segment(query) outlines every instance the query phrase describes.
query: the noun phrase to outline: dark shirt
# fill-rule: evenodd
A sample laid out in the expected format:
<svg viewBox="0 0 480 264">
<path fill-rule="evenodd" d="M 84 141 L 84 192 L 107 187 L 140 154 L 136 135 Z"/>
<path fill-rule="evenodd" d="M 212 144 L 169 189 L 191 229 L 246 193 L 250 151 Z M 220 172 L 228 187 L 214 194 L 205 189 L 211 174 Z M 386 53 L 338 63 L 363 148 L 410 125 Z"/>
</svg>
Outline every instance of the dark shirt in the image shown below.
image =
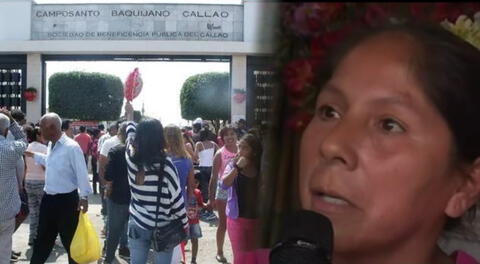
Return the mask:
<svg viewBox="0 0 480 264">
<path fill-rule="evenodd" d="M 108 162 L 106 167 L 105 176 L 106 181 L 112 181 L 112 192 L 109 198 L 114 202 L 118 204 L 129 204 L 131 199 L 130 188 L 128 180 L 127 164 L 125 154 L 125 148 L 126 148 L 124 144 L 119 144 L 111 149 L 108 155 Z"/>
<path fill-rule="evenodd" d="M 237 179 L 235 179 L 236 189 L 238 197 L 238 204 L 239 212 L 238 217 L 254 219 L 258 217 L 257 213 L 258 205 L 257 207 L 258 202 L 257 197 L 258 199 L 258 177 L 248 177 L 239 172 Z"/>
<path fill-rule="evenodd" d="M 217 136 L 213 132 L 209 130 L 208 136 L 208 140 L 212 141 L 218 144 L 217 140 Z"/>
<path fill-rule="evenodd" d="M 193 132 L 192 137 L 192 139 L 194 142 L 195 143 L 199 141 L 201 141 L 200 138 L 200 133 L 198 132 Z"/>
<path fill-rule="evenodd" d="M 208 130 L 207 140 L 212 141 L 216 143 L 217 143 L 217 136 L 212 131 Z M 202 141 L 200 136 L 200 132 L 197 133 L 193 132 L 192 137 L 194 143 L 201 141 Z"/>
</svg>

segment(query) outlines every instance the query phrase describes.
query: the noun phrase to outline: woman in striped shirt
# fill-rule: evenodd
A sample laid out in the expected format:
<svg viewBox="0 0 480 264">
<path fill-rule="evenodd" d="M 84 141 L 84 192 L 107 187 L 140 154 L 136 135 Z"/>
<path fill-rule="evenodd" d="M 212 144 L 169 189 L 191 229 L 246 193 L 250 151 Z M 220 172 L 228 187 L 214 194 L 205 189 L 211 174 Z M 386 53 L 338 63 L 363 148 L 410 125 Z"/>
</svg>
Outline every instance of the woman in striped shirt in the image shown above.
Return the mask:
<svg viewBox="0 0 480 264">
<path fill-rule="evenodd" d="M 128 101 L 125 106 L 128 123 L 127 130 L 126 153 L 129 181 L 131 189 L 130 217 L 128 231 L 131 260 L 131 264 L 141 264 L 146 263 L 148 255 L 152 242 L 152 234 L 155 227 L 162 227 L 179 218 L 183 224 L 185 230 L 188 230 L 188 223 L 177 170 L 169 157 L 164 153 L 165 143 L 162 126 L 159 120 L 153 119 L 142 121 L 137 126 L 133 121 L 133 107 Z M 154 252 L 154 259 L 156 264 L 163 263 L 170 263 L 172 255 L 172 250 L 166 251 Z M 161 187 L 160 193 L 158 187 Z"/>
</svg>

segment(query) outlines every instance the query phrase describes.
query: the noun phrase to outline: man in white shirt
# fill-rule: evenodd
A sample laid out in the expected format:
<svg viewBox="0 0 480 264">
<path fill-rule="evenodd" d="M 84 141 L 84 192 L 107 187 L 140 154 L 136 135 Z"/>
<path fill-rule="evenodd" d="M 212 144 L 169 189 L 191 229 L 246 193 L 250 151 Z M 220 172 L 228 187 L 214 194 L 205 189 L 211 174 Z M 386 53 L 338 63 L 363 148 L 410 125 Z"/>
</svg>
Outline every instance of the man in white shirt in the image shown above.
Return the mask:
<svg viewBox="0 0 480 264">
<path fill-rule="evenodd" d="M 98 145 L 98 152 L 100 153 L 102 147 L 104 142 L 110 138 L 116 135 L 118 130 L 118 123 L 120 122 L 115 122 L 115 123 L 111 125 L 108 129 L 108 133 L 106 133 L 99 138 Z"/>
<path fill-rule="evenodd" d="M 104 167 L 106 163 L 103 161 L 101 161 L 100 153 L 104 142 L 117 134 L 119 122 L 115 122 L 114 124 L 110 125 L 108 129 L 108 133 L 107 133 L 99 138 L 97 150 L 98 150 L 98 159 L 97 174 L 99 175 L 100 187 L 100 192 L 102 204 L 101 214 L 104 216 L 106 215 L 106 201 L 104 197 L 105 183 L 105 182 L 100 174 L 100 171 L 106 167 L 101 168 L 101 163 L 102 163 Z"/>
<path fill-rule="evenodd" d="M 106 165 L 108 162 L 108 154 L 111 149 L 121 143 L 117 135 L 115 135 L 105 141 L 102 146 L 100 151 L 99 160 L 99 178 L 102 185 L 105 185 L 105 171 Z"/>
<path fill-rule="evenodd" d="M 116 133 L 115 135 L 104 141 L 102 145 L 100 150 L 99 161 L 99 180 L 101 185 L 102 205 L 102 215 L 106 215 L 108 211 L 106 201 L 104 196 L 104 192 L 106 183 L 105 178 L 105 169 L 108 162 L 108 154 L 111 149 L 121 143 Z M 102 230 L 102 232 L 106 235 L 108 231 L 106 224 Z M 123 238 L 120 244 L 122 245 L 126 244 L 125 238 L 124 240 Z M 116 126 L 115 131 L 118 131 L 118 122 L 115 123 Z"/>
<path fill-rule="evenodd" d="M 40 123 L 41 132 L 45 140 L 49 141 L 47 154 L 26 152 L 26 156 L 33 156 L 36 162 L 45 166 L 45 194 L 42 199 L 40 210 L 39 223 L 37 237 L 34 242 L 33 252 L 30 263 L 34 264 L 41 263 L 45 263 L 51 252 L 54 245 L 57 234 L 60 234 L 62 243 L 69 255 L 69 264 L 75 263 L 70 256 L 70 245 L 77 227 L 79 215 L 79 209 L 86 213 L 88 209 L 88 196 L 93 192 L 89 183 L 88 173 L 82 150 L 78 144 L 61 131 L 61 119 L 56 113 L 48 113 L 41 118 Z"/>
</svg>

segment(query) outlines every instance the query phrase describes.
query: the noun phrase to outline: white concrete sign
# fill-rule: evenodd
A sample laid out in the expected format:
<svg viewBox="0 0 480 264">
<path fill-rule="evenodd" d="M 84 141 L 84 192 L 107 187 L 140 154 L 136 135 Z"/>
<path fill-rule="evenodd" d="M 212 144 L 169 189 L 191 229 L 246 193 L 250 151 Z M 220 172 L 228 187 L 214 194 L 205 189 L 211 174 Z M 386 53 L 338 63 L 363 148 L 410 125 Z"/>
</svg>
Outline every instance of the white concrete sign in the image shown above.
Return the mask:
<svg viewBox="0 0 480 264">
<path fill-rule="evenodd" d="M 32 5 L 31 40 L 194 40 L 217 41 L 243 41 L 244 14 L 243 5 L 217 5 L 195 4 L 76 4 L 60 5 L 45 4 L 41 5 Z"/>
</svg>

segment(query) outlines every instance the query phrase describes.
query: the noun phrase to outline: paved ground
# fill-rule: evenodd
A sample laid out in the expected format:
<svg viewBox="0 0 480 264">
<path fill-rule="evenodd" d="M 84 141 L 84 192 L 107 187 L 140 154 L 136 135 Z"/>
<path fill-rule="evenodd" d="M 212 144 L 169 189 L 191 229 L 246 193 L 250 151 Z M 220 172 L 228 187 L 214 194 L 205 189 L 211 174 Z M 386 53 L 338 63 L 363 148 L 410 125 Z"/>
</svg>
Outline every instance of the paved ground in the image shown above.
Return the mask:
<svg viewBox="0 0 480 264">
<path fill-rule="evenodd" d="M 215 260 L 216 248 L 216 227 L 212 226 L 207 223 L 201 222 L 201 225 L 203 236 L 199 241 L 199 252 L 197 258 L 197 263 L 206 263 L 210 264 L 215 263 L 219 263 Z M 17 263 L 29 263 L 29 258 L 32 254 L 32 250 L 28 245 L 29 225 L 28 218 L 15 233 L 13 239 L 13 249 L 22 253 Z M 88 214 L 98 233 L 100 235 L 100 230 L 103 226 L 103 221 L 100 212 L 101 207 L 100 202 L 100 197 L 97 195 L 92 195 L 89 200 L 90 201 Z M 62 246 L 55 246 L 47 262 L 48 263 L 57 263 L 59 264 L 68 263 L 67 255 Z M 224 251 L 226 259 L 232 262 L 232 253 L 230 243 L 227 235 L 225 240 Z M 190 259 L 191 253 L 189 243 L 186 247 L 187 264 L 190 263 Z M 117 257 L 117 263 L 124 264 L 129 262 Z M 101 245 L 105 239 L 101 238 Z"/>
</svg>

